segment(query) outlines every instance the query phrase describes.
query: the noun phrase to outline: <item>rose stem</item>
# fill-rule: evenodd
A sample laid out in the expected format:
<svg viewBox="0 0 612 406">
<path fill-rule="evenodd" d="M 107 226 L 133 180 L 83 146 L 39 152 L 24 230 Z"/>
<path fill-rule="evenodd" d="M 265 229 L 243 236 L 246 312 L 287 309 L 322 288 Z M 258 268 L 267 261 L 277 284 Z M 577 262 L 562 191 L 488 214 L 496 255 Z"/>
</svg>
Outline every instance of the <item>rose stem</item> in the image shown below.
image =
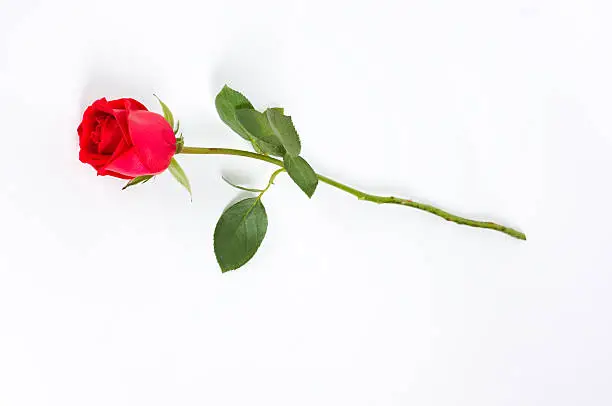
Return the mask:
<svg viewBox="0 0 612 406">
<path fill-rule="evenodd" d="M 357 197 L 359 200 L 363 200 L 381 204 L 394 204 L 412 207 L 421 210 L 434 214 L 448 221 L 463 225 L 480 228 L 489 229 L 501 232 L 518 239 L 526 240 L 525 234 L 515 229 L 491 222 L 487 221 L 478 221 L 465 218 L 452 214 L 428 204 L 421 203 L 411 200 L 388 196 L 388 197 L 369 194 L 358 190 L 322 175 L 317 174 L 320 181 L 337 188 Z M 190 147 L 184 146 L 181 151 L 182 154 L 199 154 L 206 155 L 210 154 L 219 155 L 228 155 L 241 156 L 259 160 L 274 164 L 278 166 L 283 167 L 282 161 L 269 156 L 248 151 L 225 148 L 214 148 Z"/>
</svg>

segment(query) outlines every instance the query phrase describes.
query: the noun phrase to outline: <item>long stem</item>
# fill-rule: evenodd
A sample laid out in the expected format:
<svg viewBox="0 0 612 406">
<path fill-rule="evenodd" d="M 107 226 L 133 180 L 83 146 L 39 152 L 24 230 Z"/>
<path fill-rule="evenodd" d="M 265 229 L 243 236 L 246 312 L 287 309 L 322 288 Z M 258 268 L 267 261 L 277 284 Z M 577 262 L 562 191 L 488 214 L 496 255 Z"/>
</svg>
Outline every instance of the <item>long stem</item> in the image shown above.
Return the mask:
<svg viewBox="0 0 612 406">
<path fill-rule="evenodd" d="M 501 232 L 518 239 L 526 240 L 525 234 L 517 230 L 493 222 L 485 221 L 478 221 L 465 218 L 452 214 L 428 204 L 421 203 L 416 201 L 389 196 L 388 197 L 369 194 L 358 190 L 322 175 L 318 174 L 318 178 L 322 182 L 337 188 L 357 197 L 358 199 L 381 204 L 397 204 L 411 207 L 431 213 L 449 221 L 459 224 L 480 228 L 495 230 Z M 241 150 L 222 148 L 213 148 L 189 147 L 185 146 L 180 153 L 187 154 L 201 154 L 230 155 L 241 156 L 259 160 L 274 164 L 283 168 L 283 161 L 262 154 Z"/>
</svg>

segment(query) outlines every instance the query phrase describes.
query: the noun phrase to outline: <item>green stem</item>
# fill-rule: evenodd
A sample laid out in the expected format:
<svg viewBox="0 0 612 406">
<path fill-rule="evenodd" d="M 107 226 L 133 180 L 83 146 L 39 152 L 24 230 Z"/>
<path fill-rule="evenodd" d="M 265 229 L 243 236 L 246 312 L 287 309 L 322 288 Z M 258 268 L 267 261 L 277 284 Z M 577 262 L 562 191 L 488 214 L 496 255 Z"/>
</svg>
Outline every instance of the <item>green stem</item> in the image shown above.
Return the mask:
<svg viewBox="0 0 612 406">
<path fill-rule="evenodd" d="M 260 201 L 265 192 L 267 192 L 271 186 L 274 182 L 275 178 L 281 173 L 285 171 L 285 167 L 281 167 L 283 168 L 278 169 L 274 172 L 272 174 L 266 187 L 262 190 L 260 192 L 257 198 Z"/>
<path fill-rule="evenodd" d="M 369 194 L 358 190 L 322 175 L 318 174 L 319 180 L 346 192 L 362 200 L 368 201 L 380 204 L 396 204 L 411 207 L 431 213 L 449 221 L 459 224 L 480 228 L 495 230 L 501 232 L 518 239 L 526 240 L 525 234 L 515 229 L 491 222 L 487 221 L 478 221 L 465 218 L 452 214 L 428 204 L 421 203 L 416 201 L 389 196 L 388 197 Z M 241 150 L 221 148 L 184 147 L 182 149 L 181 153 L 186 154 L 201 154 L 230 155 L 241 156 L 259 160 L 274 164 L 283 168 L 283 161 L 262 154 Z M 282 171 L 278 171 L 273 174 L 273 178 Z"/>
</svg>

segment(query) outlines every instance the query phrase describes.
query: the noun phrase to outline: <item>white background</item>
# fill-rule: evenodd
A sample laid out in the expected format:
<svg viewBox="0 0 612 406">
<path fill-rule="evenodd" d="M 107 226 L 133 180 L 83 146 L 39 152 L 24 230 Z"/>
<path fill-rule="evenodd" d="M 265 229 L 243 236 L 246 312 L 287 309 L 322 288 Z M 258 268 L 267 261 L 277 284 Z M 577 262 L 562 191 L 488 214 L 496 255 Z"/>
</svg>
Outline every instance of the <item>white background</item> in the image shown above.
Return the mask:
<svg viewBox="0 0 612 406">
<path fill-rule="evenodd" d="M 590 405 L 612 405 L 612 293 L 611 216 L 612 6 L 609 1 L 484 1 L 289 1 L 285 0 L 165 1 L 0 0 L 0 102 L 2 153 L 0 180 L 0 405 L 114 405 L 324 405 Z M 527 232 L 527 243 L 495 232 L 458 226 L 407 207 L 376 206 L 322 184 L 311 201 L 284 175 L 264 198 L 269 216 L 269 231 L 259 252 L 243 269 L 221 275 L 212 252 L 212 234 L 217 217 L 238 193 L 220 180 L 222 174 L 251 187 L 263 186 L 273 167 L 237 157 L 179 156 L 194 188 L 194 203 L 168 173 L 143 186 L 121 191 L 123 181 L 102 177 L 78 161 L 76 129 L 85 107 L 96 98 L 135 97 L 159 112 L 152 93 L 160 94 L 181 121 L 188 146 L 247 147 L 219 120 L 214 109 L 214 96 L 225 83 L 245 93 L 257 107 L 285 106 L 301 135 L 304 155 L 318 171 L 371 192 L 416 198 L 470 217 L 499 221 Z"/>
</svg>

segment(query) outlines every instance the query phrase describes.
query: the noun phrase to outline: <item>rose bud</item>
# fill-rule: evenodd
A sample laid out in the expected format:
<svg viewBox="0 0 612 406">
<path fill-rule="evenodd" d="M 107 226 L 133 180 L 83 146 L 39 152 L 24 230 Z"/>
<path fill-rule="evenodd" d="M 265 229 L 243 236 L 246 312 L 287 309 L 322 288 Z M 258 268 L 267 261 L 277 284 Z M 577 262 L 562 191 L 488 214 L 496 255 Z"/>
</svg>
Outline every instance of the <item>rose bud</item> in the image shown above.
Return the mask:
<svg viewBox="0 0 612 406">
<path fill-rule="evenodd" d="M 81 162 L 89 164 L 96 169 L 98 175 L 107 175 L 125 179 L 129 179 L 143 175 L 152 175 L 160 173 L 167 169 L 176 150 L 176 141 L 173 130 L 164 117 L 156 113 L 148 111 L 146 107 L 136 100 L 127 98 L 108 101 L 103 98 L 96 101 L 84 111 L 82 122 L 78 128 L 80 150 L 79 157 Z"/>
</svg>

